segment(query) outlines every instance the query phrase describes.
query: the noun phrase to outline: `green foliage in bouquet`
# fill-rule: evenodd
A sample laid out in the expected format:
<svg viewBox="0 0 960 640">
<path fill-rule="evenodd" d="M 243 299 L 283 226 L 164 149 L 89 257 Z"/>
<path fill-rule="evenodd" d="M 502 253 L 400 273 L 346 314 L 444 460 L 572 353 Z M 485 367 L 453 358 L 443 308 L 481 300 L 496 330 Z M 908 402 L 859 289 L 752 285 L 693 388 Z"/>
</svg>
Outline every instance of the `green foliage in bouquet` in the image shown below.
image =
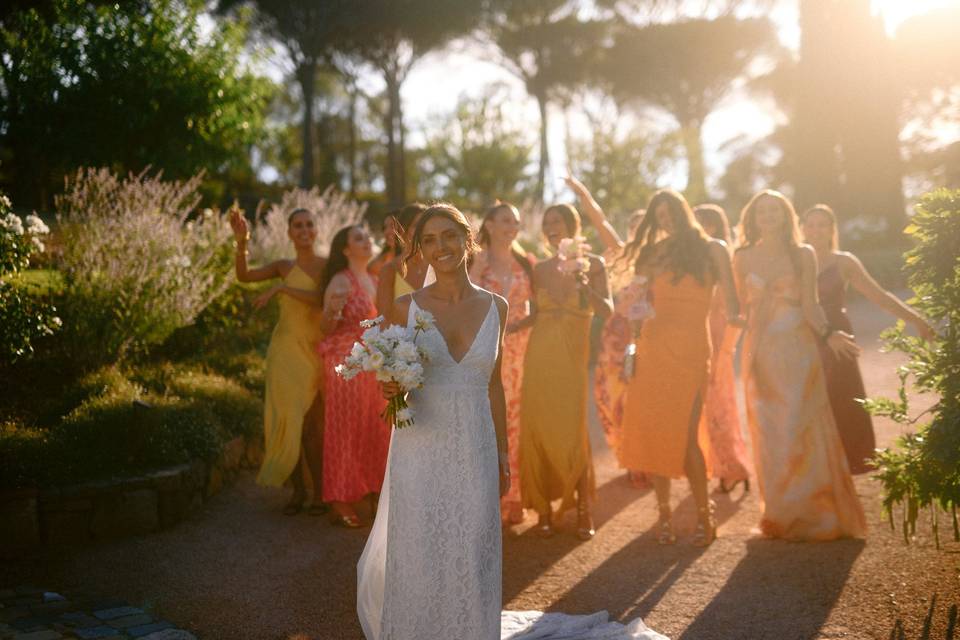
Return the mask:
<svg viewBox="0 0 960 640">
<path fill-rule="evenodd" d="M 904 334 L 902 323 L 884 334 L 888 347 L 906 353 L 911 360 L 899 370 L 900 390 L 898 399 L 883 398 L 866 400 L 865 407 L 875 415 L 886 416 L 912 430 L 922 418 L 927 421 L 899 438 L 895 446 L 880 453 L 877 458 L 878 476 L 885 489 L 884 505 L 894 526 L 894 508 L 903 507 L 902 525 L 905 540 L 909 542 L 921 510 L 930 509 L 935 539 L 939 548 L 938 507 L 951 513 L 954 539 L 960 541 L 956 507 L 960 501 L 960 250 L 960 191 L 938 190 L 923 197 L 906 232 L 914 241 L 914 248 L 907 253 L 905 271 L 916 298 L 911 301 L 938 329 L 938 338 L 930 344 Z M 936 404 L 919 416 L 911 418 L 905 386 L 911 380 L 919 390 L 939 396 Z"/>
</svg>

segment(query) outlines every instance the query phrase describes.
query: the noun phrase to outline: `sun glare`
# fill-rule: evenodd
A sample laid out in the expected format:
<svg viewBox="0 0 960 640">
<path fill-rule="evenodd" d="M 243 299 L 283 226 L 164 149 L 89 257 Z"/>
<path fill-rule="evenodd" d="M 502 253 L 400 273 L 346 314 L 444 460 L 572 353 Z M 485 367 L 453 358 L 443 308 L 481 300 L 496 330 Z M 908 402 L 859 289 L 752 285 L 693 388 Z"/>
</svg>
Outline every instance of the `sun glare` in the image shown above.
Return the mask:
<svg viewBox="0 0 960 640">
<path fill-rule="evenodd" d="M 873 10 L 878 12 L 882 15 L 887 32 L 892 35 L 902 22 L 914 16 L 923 14 L 933 10 L 954 6 L 960 6 L 960 0 L 873 0 L 872 5 Z"/>
</svg>

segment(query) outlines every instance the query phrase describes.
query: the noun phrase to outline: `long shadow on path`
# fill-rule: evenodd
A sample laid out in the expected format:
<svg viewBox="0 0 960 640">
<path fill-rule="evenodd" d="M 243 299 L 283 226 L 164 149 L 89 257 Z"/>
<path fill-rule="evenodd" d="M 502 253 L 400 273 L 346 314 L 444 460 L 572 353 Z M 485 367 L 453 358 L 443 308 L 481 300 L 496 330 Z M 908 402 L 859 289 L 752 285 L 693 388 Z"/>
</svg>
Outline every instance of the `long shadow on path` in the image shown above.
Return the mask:
<svg viewBox="0 0 960 640">
<path fill-rule="evenodd" d="M 750 639 L 805 640 L 817 637 L 840 596 L 852 566 L 866 544 L 861 540 L 848 540 L 825 543 L 796 543 L 758 538 L 747 542 L 747 553 L 734 570 L 721 590 L 677 640 Z"/>
</svg>

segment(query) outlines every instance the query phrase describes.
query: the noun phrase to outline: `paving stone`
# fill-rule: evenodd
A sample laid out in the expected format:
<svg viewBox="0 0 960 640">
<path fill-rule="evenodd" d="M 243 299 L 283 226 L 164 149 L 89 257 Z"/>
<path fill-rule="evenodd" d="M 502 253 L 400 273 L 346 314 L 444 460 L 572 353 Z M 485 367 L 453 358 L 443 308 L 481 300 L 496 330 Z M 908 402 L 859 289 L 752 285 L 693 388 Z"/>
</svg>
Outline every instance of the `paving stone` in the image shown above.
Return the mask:
<svg viewBox="0 0 960 640">
<path fill-rule="evenodd" d="M 51 624 L 56 620 L 49 616 L 32 616 L 13 620 L 10 625 L 21 632 L 35 631 Z"/>
<path fill-rule="evenodd" d="M 20 596 L 38 596 L 43 594 L 43 590 L 32 586 L 26 585 L 15 587 L 16 594 Z"/>
<path fill-rule="evenodd" d="M 82 640 L 98 640 L 107 638 L 116 637 L 118 633 L 117 629 L 106 625 L 99 626 L 80 629 L 75 629 L 72 633 Z"/>
<path fill-rule="evenodd" d="M 4 600 L 15 597 L 16 593 L 13 589 L 0 589 L 0 600 Z"/>
<path fill-rule="evenodd" d="M 100 626 L 102 621 L 86 613 L 80 612 L 63 613 L 60 617 L 61 622 L 75 628 L 86 628 Z"/>
<path fill-rule="evenodd" d="M 44 592 L 42 597 L 44 603 L 53 602 L 61 602 L 66 601 L 66 598 L 60 594 L 55 592 Z"/>
<path fill-rule="evenodd" d="M 166 621 L 158 621 L 158 622 L 126 629 L 127 634 L 134 638 L 140 638 L 152 634 L 156 632 L 175 628 L 174 625 Z"/>
<path fill-rule="evenodd" d="M 89 602 L 84 605 L 84 610 L 94 611 L 98 611 L 130 606 L 129 601 L 118 599 L 107 599 L 103 600 L 98 600 Z"/>
<path fill-rule="evenodd" d="M 29 611 L 24 607 L 6 606 L 0 610 L 0 622 L 7 623 L 11 623 L 15 620 L 21 618 L 29 617 Z"/>
<path fill-rule="evenodd" d="M 41 630 L 14 635 L 12 640 L 59 640 L 63 638 L 63 635 L 56 631 L 47 629 L 48 630 Z"/>
<path fill-rule="evenodd" d="M 131 627 L 137 627 L 146 625 L 151 623 L 155 620 L 149 614 L 143 613 L 142 614 L 138 614 L 126 616 L 109 620 L 110 627 L 111 626 L 118 629 L 125 629 Z"/>
<path fill-rule="evenodd" d="M 144 614 L 145 612 L 139 608 L 128 606 L 120 606 L 112 608 L 95 611 L 94 610 L 93 615 L 101 620 L 105 621 L 128 616 Z"/>
<path fill-rule="evenodd" d="M 5 640 L 12 637 L 16 632 L 14 628 L 4 623 L 0 623 L 0 639 Z"/>
<path fill-rule="evenodd" d="M 62 601 L 57 601 L 47 602 L 31 605 L 29 608 L 32 614 L 40 616 L 41 615 L 58 614 L 69 610 L 73 608 L 73 605 L 68 601 L 64 600 Z"/>
<path fill-rule="evenodd" d="M 152 633 L 142 637 L 138 640 L 197 640 L 196 636 L 182 629 L 168 629 L 161 631 Z"/>
</svg>

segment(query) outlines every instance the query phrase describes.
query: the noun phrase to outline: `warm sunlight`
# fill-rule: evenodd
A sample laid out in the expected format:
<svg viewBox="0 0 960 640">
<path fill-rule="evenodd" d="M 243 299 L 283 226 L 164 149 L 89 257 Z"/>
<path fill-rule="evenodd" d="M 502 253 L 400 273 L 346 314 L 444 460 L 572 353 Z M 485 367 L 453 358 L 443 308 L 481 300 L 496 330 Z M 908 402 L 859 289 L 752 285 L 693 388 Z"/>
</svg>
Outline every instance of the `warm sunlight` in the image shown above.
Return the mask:
<svg viewBox="0 0 960 640">
<path fill-rule="evenodd" d="M 960 6 L 960 0 L 873 0 L 872 8 L 882 14 L 887 32 L 892 35 L 902 22 L 914 16 L 923 14 L 933 10 L 954 6 Z"/>
</svg>

